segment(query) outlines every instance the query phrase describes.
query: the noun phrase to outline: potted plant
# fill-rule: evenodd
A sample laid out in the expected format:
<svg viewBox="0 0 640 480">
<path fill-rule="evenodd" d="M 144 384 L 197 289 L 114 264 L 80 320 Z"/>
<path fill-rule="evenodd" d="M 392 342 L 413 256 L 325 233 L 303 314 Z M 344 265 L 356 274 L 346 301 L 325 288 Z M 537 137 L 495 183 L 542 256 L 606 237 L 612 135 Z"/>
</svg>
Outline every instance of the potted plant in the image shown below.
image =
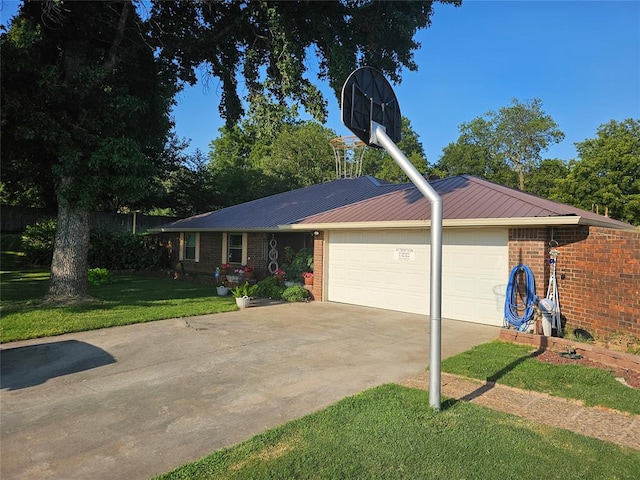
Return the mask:
<svg viewBox="0 0 640 480">
<path fill-rule="evenodd" d="M 216 287 L 217 295 L 221 296 L 225 296 L 229 293 L 229 289 L 228 288 L 224 283 L 220 282 L 221 283 L 218 283 Z"/>
<path fill-rule="evenodd" d="M 285 271 L 279 268 L 277 268 L 274 273 L 275 276 L 278 281 L 282 282 L 286 273 Z"/>
<path fill-rule="evenodd" d="M 237 286 L 231 290 L 232 295 L 235 297 L 237 306 L 242 309 L 248 307 L 252 296 L 254 294 L 257 287 L 256 285 L 251 286 L 247 281 L 244 284 Z"/>
<path fill-rule="evenodd" d="M 314 275 L 312 272 L 305 272 L 301 275 L 303 276 L 305 285 L 313 285 L 313 281 Z"/>
<path fill-rule="evenodd" d="M 229 274 L 227 274 L 227 280 L 232 283 L 239 284 L 243 281 L 244 277 L 244 269 L 242 268 L 238 268 L 234 270 L 231 270 Z"/>
<path fill-rule="evenodd" d="M 247 265 L 245 265 L 243 269 L 244 274 L 245 278 L 250 279 L 254 277 L 254 267 Z"/>
<path fill-rule="evenodd" d="M 232 268 L 231 264 L 225 263 L 220 266 L 220 274 L 223 275 L 227 275 Z"/>
</svg>

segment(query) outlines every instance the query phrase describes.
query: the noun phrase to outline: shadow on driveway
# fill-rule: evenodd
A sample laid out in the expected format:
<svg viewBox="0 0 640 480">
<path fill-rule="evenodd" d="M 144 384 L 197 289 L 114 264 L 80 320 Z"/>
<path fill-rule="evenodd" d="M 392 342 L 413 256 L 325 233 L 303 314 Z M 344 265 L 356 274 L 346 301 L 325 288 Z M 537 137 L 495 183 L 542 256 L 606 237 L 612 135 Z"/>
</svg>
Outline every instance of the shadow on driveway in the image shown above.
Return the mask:
<svg viewBox="0 0 640 480">
<path fill-rule="evenodd" d="M 83 371 L 115 363 L 114 357 L 102 349 L 85 342 L 74 340 L 63 341 L 5 349 L 0 352 L 0 389 L 17 390 L 45 383 L 49 379 Z"/>
</svg>

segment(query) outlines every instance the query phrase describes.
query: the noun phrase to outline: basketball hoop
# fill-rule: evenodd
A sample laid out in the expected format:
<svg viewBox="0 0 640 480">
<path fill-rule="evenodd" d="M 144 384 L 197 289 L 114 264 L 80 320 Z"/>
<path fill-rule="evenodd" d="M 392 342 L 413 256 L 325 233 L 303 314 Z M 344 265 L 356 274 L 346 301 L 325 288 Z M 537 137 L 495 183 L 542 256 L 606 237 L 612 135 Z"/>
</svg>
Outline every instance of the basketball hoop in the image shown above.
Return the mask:
<svg viewBox="0 0 640 480">
<path fill-rule="evenodd" d="M 344 136 L 331 139 L 330 143 L 333 149 L 336 165 L 336 175 L 337 179 L 348 178 L 355 178 L 362 175 L 362 159 L 366 148 L 366 144 L 356 136 Z"/>
</svg>

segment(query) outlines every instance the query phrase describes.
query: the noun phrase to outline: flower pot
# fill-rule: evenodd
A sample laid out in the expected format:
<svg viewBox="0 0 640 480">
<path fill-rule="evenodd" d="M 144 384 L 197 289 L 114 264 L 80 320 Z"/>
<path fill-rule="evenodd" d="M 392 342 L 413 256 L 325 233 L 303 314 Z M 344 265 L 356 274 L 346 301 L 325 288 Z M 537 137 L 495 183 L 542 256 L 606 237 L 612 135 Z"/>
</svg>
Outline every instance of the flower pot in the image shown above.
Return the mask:
<svg viewBox="0 0 640 480">
<path fill-rule="evenodd" d="M 307 285 L 313 285 L 313 277 L 305 277 L 304 280 L 304 284 Z"/>
<path fill-rule="evenodd" d="M 244 274 L 245 278 L 249 279 L 253 279 L 254 277 L 254 271 L 245 271 Z"/>
<path fill-rule="evenodd" d="M 220 296 L 225 296 L 228 294 L 229 290 L 226 286 L 220 286 L 216 287 L 217 294 Z"/>
<path fill-rule="evenodd" d="M 244 297 L 236 297 L 236 302 L 237 306 L 241 309 L 247 308 L 249 306 L 251 298 L 247 296 L 242 296 Z"/>
</svg>

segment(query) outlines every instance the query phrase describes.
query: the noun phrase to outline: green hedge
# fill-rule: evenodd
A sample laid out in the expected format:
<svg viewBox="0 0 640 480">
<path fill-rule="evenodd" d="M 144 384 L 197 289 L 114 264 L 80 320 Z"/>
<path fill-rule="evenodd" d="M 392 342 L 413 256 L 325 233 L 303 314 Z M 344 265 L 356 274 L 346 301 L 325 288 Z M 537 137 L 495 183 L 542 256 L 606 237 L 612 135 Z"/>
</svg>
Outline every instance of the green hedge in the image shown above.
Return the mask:
<svg viewBox="0 0 640 480">
<path fill-rule="evenodd" d="M 91 231 L 88 258 L 89 268 L 105 268 L 111 270 L 141 270 L 159 268 L 163 266 L 164 250 L 158 240 L 151 236 L 134 234 L 127 232 L 113 231 L 97 229 Z M 22 237 L 22 248 L 28 261 L 35 265 L 51 265 L 56 226 L 56 220 L 46 220 L 27 227 Z"/>
</svg>

